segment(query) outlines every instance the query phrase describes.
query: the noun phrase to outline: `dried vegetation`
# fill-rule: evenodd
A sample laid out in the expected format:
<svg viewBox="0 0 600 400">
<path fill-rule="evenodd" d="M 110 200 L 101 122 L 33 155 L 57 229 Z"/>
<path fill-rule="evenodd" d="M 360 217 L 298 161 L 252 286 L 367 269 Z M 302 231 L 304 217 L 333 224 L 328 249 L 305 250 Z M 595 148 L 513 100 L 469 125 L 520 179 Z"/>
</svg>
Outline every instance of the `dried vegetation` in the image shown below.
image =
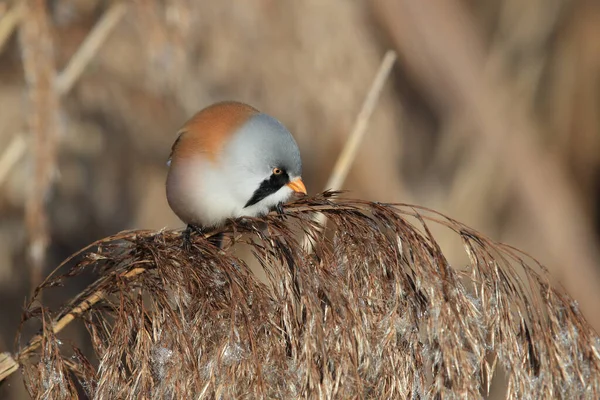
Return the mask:
<svg viewBox="0 0 600 400">
<path fill-rule="evenodd" d="M 331 192 L 288 206 L 285 215 L 238 221 L 223 230 L 231 239 L 222 251 L 205 238 L 195 237 L 191 251 L 183 250 L 179 231 L 128 231 L 102 240 L 58 269 L 38 290 L 37 295 L 61 289 L 80 274 L 93 274 L 95 281 L 67 305 L 55 311 L 41 305 L 34 299 L 28 307 L 27 319 L 41 322 L 41 333 L 20 354 L 28 390 L 36 398 L 62 398 L 84 393 L 93 398 L 439 398 L 481 398 L 487 394 L 496 369 L 504 370 L 508 380 L 507 398 L 597 398 L 600 394 L 600 340 L 580 314 L 575 303 L 561 291 L 549 285 L 543 268 L 515 249 L 494 242 L 458 222 L 422 208 L 332 198 Z M 431 225 L 441 225 L 460 237 L 470 261 L 466 266 L 451 266 L 429 230 Z M 71 343 L 61 342 L 58 331 L 73 319 L 85 323 L 93 352 L 86 354 Z M 262 283 L 236 253 L 236 248 L 249 245 L 268 278 Z M 313 220 L 315 212 L 322 212 L 329 218 L 329 234 L 323 235 Z M 300 245 L 304 234 L 313 237 L 314 247 L 306 250 Z"/>
</svg>

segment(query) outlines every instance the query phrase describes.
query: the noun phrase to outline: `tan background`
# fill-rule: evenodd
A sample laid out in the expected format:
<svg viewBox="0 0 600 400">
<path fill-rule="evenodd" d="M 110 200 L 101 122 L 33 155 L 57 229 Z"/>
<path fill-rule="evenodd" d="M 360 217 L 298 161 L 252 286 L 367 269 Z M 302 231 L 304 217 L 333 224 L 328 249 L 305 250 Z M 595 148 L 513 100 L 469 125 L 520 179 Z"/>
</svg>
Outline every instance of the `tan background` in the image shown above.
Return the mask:
<svg viewBox="0 0 600 400">
<path fill-rule="evenodd" d="M 595 328 L 600 329 L 600 290 L 598 250 L 600 175 L 600 7 L 596 1 L 530 0 L 491 0 L 487 1 L 431 0 L 425 3 L 406 0 L 276 2 L 271 0 L 240 1 L 138 0 L 122 6 L 110 1 L 78 0 L 0 2 L 0 340 L 0 351 L 11 350 L 22 306 L 34 283 L 69 254 L 94 240 L 124 229 L 178 227 L 182 225 L 167 207 L 164 194 L 165 163 L 177 129 L 193 112 L 215 101 L 229 99 L 243 100 L 281 120 L 298 139 L 305 166 L 305 181 L 310 194 L 322 190 L 337 155 L 343 145 L 386 49 L 397 49 L 399 60 L 382 96 L 345 187 L 350 196 L 382 201 L 409 202 L 431 207 L 480 230 L 491 237 L 527 251 L 548 266 L 555 281 L 566 287 Z M 68 67 L 94 29 L 105 29 L 106 41 L 96 49 L 92 47 L 80 73 Z M 0 395 L 24 396 L 18 375 L 0 389 Z M 446 247 L 450 259 L 461 251 L 449 238 Z M 44 299 L 51 304 L 65 299 Z"/>
</svg>

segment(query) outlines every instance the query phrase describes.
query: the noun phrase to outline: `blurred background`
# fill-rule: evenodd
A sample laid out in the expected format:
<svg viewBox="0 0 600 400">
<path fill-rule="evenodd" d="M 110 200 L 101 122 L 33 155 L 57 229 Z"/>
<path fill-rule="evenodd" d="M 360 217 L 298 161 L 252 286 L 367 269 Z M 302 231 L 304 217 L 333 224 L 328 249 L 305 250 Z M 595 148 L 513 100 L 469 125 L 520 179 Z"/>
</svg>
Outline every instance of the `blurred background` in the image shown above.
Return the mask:
<svg viewBox="0 0 600 400">
<path fill-rule="evenodd" d="M 399 57 L 370 122 L 366 138 L 344 186 L 350 197 L 389 202 L 405 202 L 430 207 L 534 256 L 549 268 L 553 281 L 564 286 L 597 331 L 600 327 L 600 252 L 600 3 L 593 0 L 431 0 L 424 2 L 409 0 L 305 0 L 301 2 L 256 1 L 142 0 L 127 2 L 87 0 L 14 0 L 0 2 L 0 351 L 11 350 L 25 299 L 39 281 L 64 258 L 92 241 L 125 229 L 157 229 L 182 227 L 167 205 L 164 190 L 166 163 L 177 130 L 194 112 L 214 102 L 229 99 L 244 101 L 279 119 L 293 132 L 302 150 L 305 184 L 311 194 L 322 191 L 386 50 L 396 50 Z M 0 397 L 20 398 L 24 393 L 17 373 L 0 388 Z M 464 251 L 448 236 L 447 256 Z M 57 299 L 43 299 L 49 303 L 63 301 L 77 292 L 65 289 Z"/>
</svg>

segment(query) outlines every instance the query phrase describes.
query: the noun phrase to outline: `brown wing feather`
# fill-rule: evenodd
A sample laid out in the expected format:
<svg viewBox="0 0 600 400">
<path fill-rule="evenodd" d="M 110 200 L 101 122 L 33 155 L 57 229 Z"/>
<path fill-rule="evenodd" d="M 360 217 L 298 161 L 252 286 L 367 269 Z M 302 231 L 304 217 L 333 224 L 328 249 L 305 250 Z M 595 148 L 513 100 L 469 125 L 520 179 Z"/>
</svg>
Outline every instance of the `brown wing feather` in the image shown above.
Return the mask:
<svg viewBox="0 0 600 400">
<path fill-rule="evenodd" d="M 179 130 L 177 138 L 172 147 L 169 161 L 179 159 L 183 159 L 196 156 L 200 154 L 207 156 L 209 160 L 214 161 L 229 137 L 245 122 L 252 116 L 260 112 L 249 105 L 242 103 L 232 101 L 213 104 L 197 113 Z"/>
</svg>

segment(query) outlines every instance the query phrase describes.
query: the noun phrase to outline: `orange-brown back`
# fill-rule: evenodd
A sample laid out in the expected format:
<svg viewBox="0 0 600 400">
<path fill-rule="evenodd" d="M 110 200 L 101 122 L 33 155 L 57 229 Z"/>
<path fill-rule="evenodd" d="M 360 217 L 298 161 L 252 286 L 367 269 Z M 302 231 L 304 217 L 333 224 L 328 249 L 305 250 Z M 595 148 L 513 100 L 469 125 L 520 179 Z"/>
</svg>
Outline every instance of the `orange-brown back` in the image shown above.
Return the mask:
<svg viewBox="0 0 600 400">
<path fill-rule="evenodd" d="M 178 137 L 172 147 L 170 159 L 173 160 L 190 158 L 201 154 L 205 155 L 207 159 L 214 162 L 217 156 L 230 136 L 244 123 L 254 115 L 260 113 L 256 109 L 246 104 L 238 102 L 229 101 L 214 104 L 198 112 L 180 129 Z"/>
</svg>

